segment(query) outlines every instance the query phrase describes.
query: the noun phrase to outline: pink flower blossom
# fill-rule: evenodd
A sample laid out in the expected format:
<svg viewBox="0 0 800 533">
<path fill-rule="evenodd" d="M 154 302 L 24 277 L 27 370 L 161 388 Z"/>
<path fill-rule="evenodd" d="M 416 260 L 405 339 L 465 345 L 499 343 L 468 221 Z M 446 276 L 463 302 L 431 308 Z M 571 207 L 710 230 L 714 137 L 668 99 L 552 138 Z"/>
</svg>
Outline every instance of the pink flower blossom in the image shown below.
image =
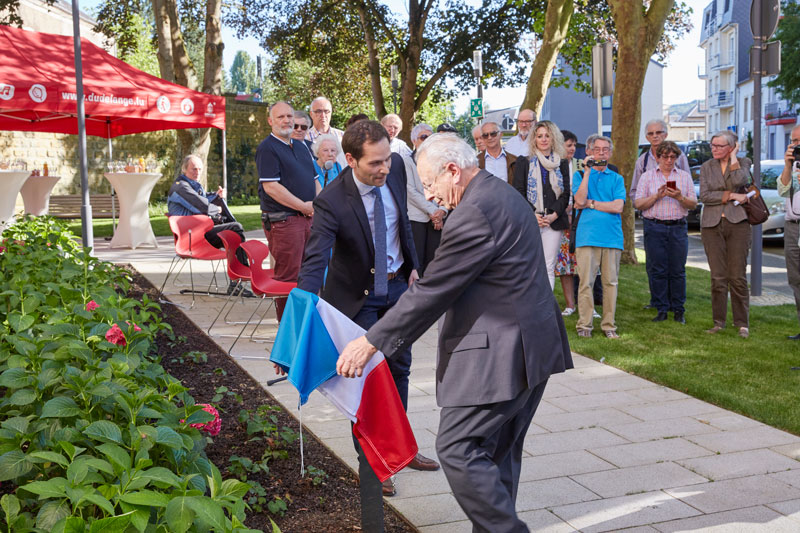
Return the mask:
<svg viewBox="0 0 800 533">
<path fill-rule="evenodd" d="M 218 412 L 214 407 L 209 404 L 197 404 L 205 407 L 203 410 L 213 415 L 214 419 L 206 423 L 196 423 L 190 424 L 190 426 L 207 432 L 209 435 L 214 436 L 218 435 L 221 429 L 221 420 Z"/>
<path fill-rule="evenodd" d="M 4 253 L 5 249 L 5 247 L 0 246 L 0 254 Z"/>
<path fill-rule="evenodd" d="M 134 332 L 138 332 L 141 331 L 141 328 L 137 325 L 134 323 L 129 322 L 131 321 L 126 321 L 126 322 L 129 326 L 132 325 L 134 329 Z"/>
<path fill-rule="evenodd" d="M 93 299 L 86 304 L 86 310 L 90 312 L 93 311 L 99 307 L 99 306 Z"/>
<path fill-rule="evenodd" d="M 127 342 L 123 332 L 117 324 L 115 324 L 106 332 L 105 337 L 108 342 L 115 344 L 119 346 L 126 346 Z"/>
</svg>

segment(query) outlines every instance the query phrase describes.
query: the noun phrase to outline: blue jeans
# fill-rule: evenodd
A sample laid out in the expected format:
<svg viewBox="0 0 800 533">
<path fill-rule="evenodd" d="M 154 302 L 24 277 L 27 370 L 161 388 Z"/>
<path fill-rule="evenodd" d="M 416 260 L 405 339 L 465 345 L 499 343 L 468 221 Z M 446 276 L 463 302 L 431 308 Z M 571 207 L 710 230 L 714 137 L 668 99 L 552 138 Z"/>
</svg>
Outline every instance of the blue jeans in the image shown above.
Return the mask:
<svg viewBox="0 0 800 533">
<path fill-rule="evenodd" d="M 686 298 L 686 282 L 685 267 L 688 255 L 688 234 L 686 222 L 674 225 L 663 225 L 648 219 L 644 219 L 644 227 L 647 262 L 651 275 L 651 294 L 656 309 L 660 312 L 672 311 L 681 313 L 685 311 L 684 305 Z"/>
<path fill-rule="evenodd" d="M 374 290 L 370 290 L 363 306 L 353 320 L 357 324 L 367 330 L 379 320 L 399 299 L 408 287 L 408 283 L 402 275 L 398 276 L 388 282 L 388 295 L 380 297 L 375 297 Z M 397 353 L 392 357 L 386 359 L 399 394 L 404 408 L 407 409 L 408 397 L 408 388 L 411 360 L 411 348 L 409 347 Z"/>
</svg>

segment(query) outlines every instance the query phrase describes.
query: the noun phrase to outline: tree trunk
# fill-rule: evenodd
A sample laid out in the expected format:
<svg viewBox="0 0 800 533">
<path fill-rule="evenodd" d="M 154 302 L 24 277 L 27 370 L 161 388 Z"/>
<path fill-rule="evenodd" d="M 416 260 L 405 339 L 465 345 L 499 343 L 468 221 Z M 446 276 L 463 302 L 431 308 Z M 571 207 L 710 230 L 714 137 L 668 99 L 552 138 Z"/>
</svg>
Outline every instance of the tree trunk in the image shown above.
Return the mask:
<svg viewBox="0 0 800 533">
<path fill-rule="evenodd" d="M 357 2 L 355 6 L 358 12 L 364 34 L 366 44 L 368 53 L 368 69 L 370 73 L 371 87 L 373 101 L 376 114 L 379 119 L 383 118 L 387 113 L 385 106 L 382 88 L 380 69 L 376 43 L 373 30 L 366 10 L 366 6 L 361 2 Z"/>
<path fill-rule="evenodd" d="M 418 72 L 421 61 L 421 55 L 426 14 L 417 0 L 410 0 L 409 6 L 408 41 L 406 49 L 405 60 L 401 59 L 400 70 L 401 77 L 400 104 L 400 116 L 404 127 L 398 135 L 401 139 L 410 144 L 410 133 L 414 125 L 417 108 L 417 88 Z"/>
<path fill-rule="evenodd" d="M 152 4 L 154 13 L 155 24 L 158 42 L 157 58 L 162 79 L 175 83 L 175 79 L 173 70 L 172 47 L 170 38 L 171 34 L 169 23 L 169 16 L 166 11 L 165 0 L 153 0 Z"/>
<path fill-rule="evenodd" d="M 618 49 L 612 115 L 614 149 L 612 162 L 618 166 L 620 172 L 625 179 L 626 189 L 629 191 L 638 153 L 638 143 L 641 119 L 641 96 L 646 72 L 650 59 L 661 37 L 667 17 L 673 6 L 675 0 L 652 0 L 645 14 L 641 0 L 609 0 L 619 43 Z M 634 241 L 634 212 L 631 199 L 627 198 L 622 217 L 625 250 L 621 258 L 624 263 L 636 264 Z"/>
<path fill-rule="evenodd" d="M 520 109 L 532 109 L 539 118 L 546 93 L 559 52 L 566 38 L 569 25 L 574 9 L 574 3 L 570 0 L 549 0 L 547 4 L 544 30 L 541 47 L 535 58 L 527 85 L 525 98 Z"/>
</svg>

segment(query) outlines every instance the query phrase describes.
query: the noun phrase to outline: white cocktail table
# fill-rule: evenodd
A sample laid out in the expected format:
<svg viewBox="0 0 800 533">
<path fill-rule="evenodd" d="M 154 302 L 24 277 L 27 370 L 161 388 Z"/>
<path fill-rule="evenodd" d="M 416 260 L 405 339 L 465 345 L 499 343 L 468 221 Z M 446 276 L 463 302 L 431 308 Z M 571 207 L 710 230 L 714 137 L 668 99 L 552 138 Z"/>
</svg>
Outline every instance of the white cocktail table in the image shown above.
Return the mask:
<svg viewBox="0 0 800 533">
<path fill-rule="evenodd" d="M 35 176 L 31 175 L 24 183 L 20 191 L 23 198 L 25 209 L 25 213 L 36 216 L 47 215 L 49 207 L 50 194 L 55 184 L 59 181 L 60 177 L 56 176 Z"/>
<path fill-rule="evenodd" d="M 143 244 L 159 247 L 158 246 L 150 221 L 148 209 L 150 195 L 155 185 L 162 178 L 161 174 L 155 173 L 104 173 L 105 177 L 115 189 L 120 206 L 119 219 L 117 227 L 110 244 L 111 248 L 129 248 L 134 249 Z"/>
<path fill-rule="evenodd" d="M 0 170 L 0 229 L 12 224 L 14 220 L 14 211 L 17 197 L 22 186 L 31 173 L 30 171 L 18 171 Z"/>
</svg>

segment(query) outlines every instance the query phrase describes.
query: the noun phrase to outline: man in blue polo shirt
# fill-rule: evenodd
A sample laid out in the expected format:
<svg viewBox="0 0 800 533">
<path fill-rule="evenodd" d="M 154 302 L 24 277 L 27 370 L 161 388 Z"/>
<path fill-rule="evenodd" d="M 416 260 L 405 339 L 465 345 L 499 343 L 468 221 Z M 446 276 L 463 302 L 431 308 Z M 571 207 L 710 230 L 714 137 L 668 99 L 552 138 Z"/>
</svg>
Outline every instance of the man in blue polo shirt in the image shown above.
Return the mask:
<svg viewBox="0 0 800 533">
<path fill-rule="evenodd" d="M 583 172 L 575 172 L 572 186 L 574 207 L 581 210 L 576 235 L 576 260 L 580 282 L 578 296 L 579 319 L 576 325 L 579 337 L 591 337 L 593 316 L 593 288 L 598 267 L 600 268 L 603 288 L 603 312 L 601 327 L 606 337 L 612 339 L 620 338 L 616 331 L 615 314 L 619 268 L 621 253 L 624 248 L 621 217 L 626 196 L 624 177 L 608 168 L 608 160 L 612 154 L 613 146 L 610 138 L 594 134 L 586 140 L 587 155 Z"/>
<path fill-rule="evenodd" d="M 305 243 L 309 236 L 313 213 L 312 202 L 315 196 L 316 175 L 310 151 L 302 142 L 291 138 L 294 127 L 294 111 L 288 103 L 280 101 L 270 107 L 268 121 L 272 129 L 271 134 L 261 142 L 256 153 L 256 162 L 259 179 L 259 193 L 264 231 L 274 260 L 275 280 L 296 282 L 302 260 Z M 286 300 L 282 298 L 276 300 L 277 320 L 281 319 Z"/>
</svg>

